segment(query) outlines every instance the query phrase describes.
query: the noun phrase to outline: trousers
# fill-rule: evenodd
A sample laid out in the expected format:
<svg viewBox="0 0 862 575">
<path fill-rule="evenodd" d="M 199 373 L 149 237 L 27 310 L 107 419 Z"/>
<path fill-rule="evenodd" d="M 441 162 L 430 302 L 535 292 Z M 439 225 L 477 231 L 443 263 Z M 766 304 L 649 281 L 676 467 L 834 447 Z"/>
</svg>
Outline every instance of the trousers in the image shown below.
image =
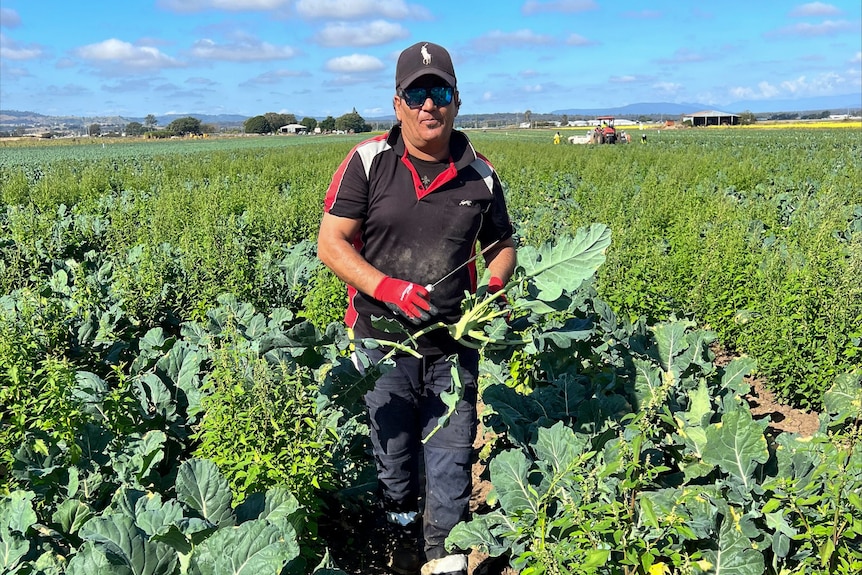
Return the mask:
<svg viewBox="0 0 862 575">
<path fill-rule="evenodd" d="M 449 410 L 440 395 L 453 388 L 452 363 L 446 355 L 417 358 L 407 355 L 396 355 L 395 367 L 381 376 L 364 398 L 368 410 L 370 433 L 384 507 L 396 511 L 417 511 L 420 495 L 420 459 L 424 457 L 424 509 L 422 513 L 425 554 L 428 561 L 449 555 L 444 546 L 445 538 L 457 523 L 467 518 L 472 487 L 473 444 L 477 434 L 478 351 L 464 348 L 458 355 L 458 372 L 463 388 L 463 397 L 458 403 L 446 426 L 436 430 L 423 446 L 422 442 L 438 424 L 438 419 Z M 375 364 L 385 355 L 381 349 L 363 350 Z"/>
</svg>

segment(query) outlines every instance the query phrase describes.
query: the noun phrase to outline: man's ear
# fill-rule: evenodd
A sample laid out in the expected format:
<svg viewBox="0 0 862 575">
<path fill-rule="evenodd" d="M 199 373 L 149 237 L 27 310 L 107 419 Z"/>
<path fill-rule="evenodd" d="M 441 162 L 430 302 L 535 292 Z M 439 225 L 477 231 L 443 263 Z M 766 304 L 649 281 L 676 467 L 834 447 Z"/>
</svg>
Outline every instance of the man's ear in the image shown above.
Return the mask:
<svg viewBox="0 0 862 575">
<path fill-rule="evenodd" d="M 395 113 L 396 120 L 401 123 L 400 113 L 399 109 L 398 104 L 399 99 L 398 96 L 394 96 L 392 106 L 393 104 L 393 109 Z"/>
</svg>

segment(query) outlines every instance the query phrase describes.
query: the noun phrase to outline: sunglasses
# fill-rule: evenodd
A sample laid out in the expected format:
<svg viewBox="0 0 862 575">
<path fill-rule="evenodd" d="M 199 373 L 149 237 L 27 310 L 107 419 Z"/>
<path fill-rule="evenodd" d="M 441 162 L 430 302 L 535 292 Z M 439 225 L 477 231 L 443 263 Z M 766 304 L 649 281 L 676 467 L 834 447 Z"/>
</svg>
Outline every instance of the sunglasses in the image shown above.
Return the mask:
<svg viewBox="0 0 862 575">
<path fill-rule="evenodd" d="M 454 93 L 454 88 L 449 86 L 436 86 L 429 88 L 413 88 L 403 89 L 399 91 L 399 97 L 406 102 L 407 106 L 412 109 L 417 109 L 423 106 L 427 98 L 431 98 L 435 106 L 440 107 L 447 106 L 452 102 Z"/>
</svg>

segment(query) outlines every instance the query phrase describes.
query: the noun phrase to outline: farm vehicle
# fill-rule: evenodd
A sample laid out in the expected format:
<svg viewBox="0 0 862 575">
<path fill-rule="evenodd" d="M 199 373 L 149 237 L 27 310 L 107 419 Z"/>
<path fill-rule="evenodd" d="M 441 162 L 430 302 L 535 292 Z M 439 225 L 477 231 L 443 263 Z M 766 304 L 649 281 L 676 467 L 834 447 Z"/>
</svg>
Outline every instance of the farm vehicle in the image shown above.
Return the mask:
<svg viewBox="0 0 862 575">
<path fill-rule="evenodd" d="M 630 142 L 630 137 L 626 132 L 622 131 L 618 132 L 614 125 L 615 116 L 598 116 L 596 119 L 596 124 L 594 128 L 588 131 L 587 135 L 583 136 L 572 136 L 567 139 L 571 144 L 603 144 L 626 143 Z"/>
</svg>

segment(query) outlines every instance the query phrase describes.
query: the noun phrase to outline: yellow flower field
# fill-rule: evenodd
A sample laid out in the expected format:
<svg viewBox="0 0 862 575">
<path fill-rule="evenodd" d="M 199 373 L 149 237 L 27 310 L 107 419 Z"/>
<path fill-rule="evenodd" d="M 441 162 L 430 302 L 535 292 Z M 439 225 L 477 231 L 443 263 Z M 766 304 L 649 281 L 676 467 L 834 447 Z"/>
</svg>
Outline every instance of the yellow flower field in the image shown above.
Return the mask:
<svg viewBox="0 0 862 575">
<path fill-rule="evenodd" d="M 732 126 L 735 129 L 739 128 L 752 129 L 750 128 L 763 129 L 851 129 L 862 130 L 862 118 L 845 120 L 831 120 L 825 121 L 819 120 L 801 121 L 789 121 L 759 122 L 755 124 L 738 126 Z M 731 126 L 722 126 L 728 128 Z"/>
</svg>

